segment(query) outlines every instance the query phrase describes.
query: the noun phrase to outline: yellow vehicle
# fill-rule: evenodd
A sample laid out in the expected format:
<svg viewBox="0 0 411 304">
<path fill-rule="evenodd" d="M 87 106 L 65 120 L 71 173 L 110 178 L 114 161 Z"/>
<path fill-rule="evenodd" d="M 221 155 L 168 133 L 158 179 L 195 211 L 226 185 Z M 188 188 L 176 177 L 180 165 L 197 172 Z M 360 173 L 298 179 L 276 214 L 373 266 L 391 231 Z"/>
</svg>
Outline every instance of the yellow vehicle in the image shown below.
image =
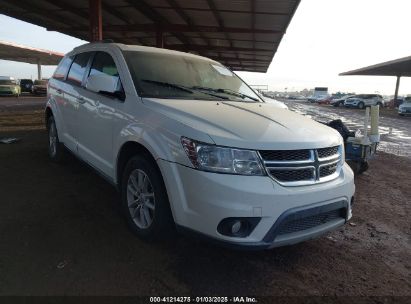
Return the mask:
<svg viewBox="0 0 411 304">
<path fill-rule="evenodd" d="M 18 97 L 21 93 L 21 89 L 16 80 L 12 77 L 8 77 L 0 76 L 0 96 L 14 96 Z"/>
</svg>

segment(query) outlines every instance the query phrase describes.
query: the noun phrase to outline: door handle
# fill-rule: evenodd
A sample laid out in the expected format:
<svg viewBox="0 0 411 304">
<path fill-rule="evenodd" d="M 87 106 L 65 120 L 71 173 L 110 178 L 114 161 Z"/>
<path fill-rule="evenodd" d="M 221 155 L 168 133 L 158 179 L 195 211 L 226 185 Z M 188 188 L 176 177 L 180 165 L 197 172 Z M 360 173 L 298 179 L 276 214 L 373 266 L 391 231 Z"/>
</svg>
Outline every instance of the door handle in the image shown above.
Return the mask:
<svg viewBox="0 0 411 304">
<path fill-rule="evenodd" d="M 58 94 L 62 94 L 62 90 L 61 89 L 57 89 L 56 91 Z"/>
<path fill-rule="evenodd" d="M 77 101 L 81 104 L 83 104 L 87 101 L 82 97 L 77 97 Z"/>
</svg>

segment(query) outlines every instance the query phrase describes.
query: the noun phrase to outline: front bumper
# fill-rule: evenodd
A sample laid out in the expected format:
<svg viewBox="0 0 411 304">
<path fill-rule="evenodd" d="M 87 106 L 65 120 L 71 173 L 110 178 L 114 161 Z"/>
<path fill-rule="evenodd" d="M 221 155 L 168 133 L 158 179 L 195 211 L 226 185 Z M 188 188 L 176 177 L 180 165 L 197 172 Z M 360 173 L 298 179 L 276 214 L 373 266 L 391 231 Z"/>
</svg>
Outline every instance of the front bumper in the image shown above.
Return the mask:
<svg viewBox="0 0 411 304">
<path fill-rule="evenodd" d="M 405 114 L 410 115 L 411 113 L 411 108 L 400 108 L 398 112 L 400 114 L 407 115 Z"/>
<path fill-rule="evenodd" d="M 351 216 L 351 200 L 355 189 L 352 170 L 345 164 L 338 178 L 329 182 L 307 186 L 295 187 L 283 187 L 267 176 L 243 176 L 212 173 L 200 171 L 177 164 L 162 160 L 157 160 L 164 178 L 175 222 L 180 229 L 198 234 L 223 244 L 243 248 L 268 248 L 288 245 L 312 238 L 343 225 Z M 217 231 L 218 224 L 224 219 L 233 217 L 238 218 L 260 218 L 259 222 L 247 237 L 232 237 L 223 235 Z M 287 233 L 280 233 L 285 223 L 295 219 L 298 226 L 309 219 L 321 220 L 321 214 L 337 211 L 341 212 L 341 216 L 304 230 Z"/>
</svg>

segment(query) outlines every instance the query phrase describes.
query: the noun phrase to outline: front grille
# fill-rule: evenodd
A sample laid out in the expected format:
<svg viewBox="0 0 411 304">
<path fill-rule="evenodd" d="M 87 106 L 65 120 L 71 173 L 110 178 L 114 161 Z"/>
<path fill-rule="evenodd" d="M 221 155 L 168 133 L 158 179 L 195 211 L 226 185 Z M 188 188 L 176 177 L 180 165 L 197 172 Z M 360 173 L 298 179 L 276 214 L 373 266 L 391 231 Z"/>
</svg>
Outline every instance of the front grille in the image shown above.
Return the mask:
<svg viewBox="0 0 411 304">
<path fill-rule="evenodd" d="M 290 215 L 283 220 L 277 230 L 277 235 L 283 235 L 302 231 L 316 227 L 327 223 L 334 220 L 343 218 L 345 220 L 345 208 L 341 208 L 339 209 L 333 210 L 315 215 L 305 217 L 297 219 L 295 219 L 295 214 Z"/>
<path fill-rule="evenodd" d="M 328 165 L 320 167 L 320 178 L 325 177 L 326 177 L 335 173 L 337 169 L 337 164 L 330 164 L 332 165 Z"/>
<path fill-rule="evenodd" d="M 283 182 L 303 181 L 308 180 L 313 180 L 314 178 L 314 170 L 312 169 L 308 169 L 286 170 L 278 170 L 272 169 L 271 171 L 270 169 L 270 174 L 277 180 Z"/>
<path fill-rule="evenodd" d="M 324 148 L 314 149 L 286 150 L 267 150 L 259 151 L 261 157 L 268 173 L 272 178 L 281 184 L 287 186 L 296 186 L 307 185 L 315 183 L 328 181 L 336 178 L 341 167 L 339 164 L 342 156 L 342 147 L 338 146 Z"/>
<path fill-rule="evenodd" d="M 306 149 L 304 150 L 284 150 L 260 151 L 260 154 L 262 158 L 266 161 L 295 161 L 308 160 L 310 157 L 310 150 Z"/>
<path fill-rule="evenodd" d="M 335 146 L 335 147 L 326 148 L 322 148 L 317 150 L 318 156 L 320 158 L 326 158 L 337 154 L 338 152 L 339 146 Z"/>
</svg>

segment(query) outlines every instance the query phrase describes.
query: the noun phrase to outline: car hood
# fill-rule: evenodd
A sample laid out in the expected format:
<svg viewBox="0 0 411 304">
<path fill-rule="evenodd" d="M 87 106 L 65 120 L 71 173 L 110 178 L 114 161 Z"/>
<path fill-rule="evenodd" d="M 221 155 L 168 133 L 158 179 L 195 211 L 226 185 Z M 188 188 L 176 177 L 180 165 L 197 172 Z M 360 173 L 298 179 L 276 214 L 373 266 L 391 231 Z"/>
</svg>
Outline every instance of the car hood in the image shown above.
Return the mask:
<svg viewBox="0 0 411 304">
<path fill-rule="evenodd" d="M 18 85 L 0 85 L 0 88 L 14 88 L 18 87 Z"/>
<path fill-rule="evenodd" d="M 320 148 L 338 145 L 342 143 L 342 139 L 337 131 L 313 120 L 285 109 L 281 109 L 274 105 L 265 103 L 255 103 L 218 101 L 185 100 L 145 98 L 142 100 L 149 108 L 196 130 L 208 134 L 216 145 L 253 149 L 299 149 Z M 186 136 L 189 134 L 180 134 Z"/>
</svg>

